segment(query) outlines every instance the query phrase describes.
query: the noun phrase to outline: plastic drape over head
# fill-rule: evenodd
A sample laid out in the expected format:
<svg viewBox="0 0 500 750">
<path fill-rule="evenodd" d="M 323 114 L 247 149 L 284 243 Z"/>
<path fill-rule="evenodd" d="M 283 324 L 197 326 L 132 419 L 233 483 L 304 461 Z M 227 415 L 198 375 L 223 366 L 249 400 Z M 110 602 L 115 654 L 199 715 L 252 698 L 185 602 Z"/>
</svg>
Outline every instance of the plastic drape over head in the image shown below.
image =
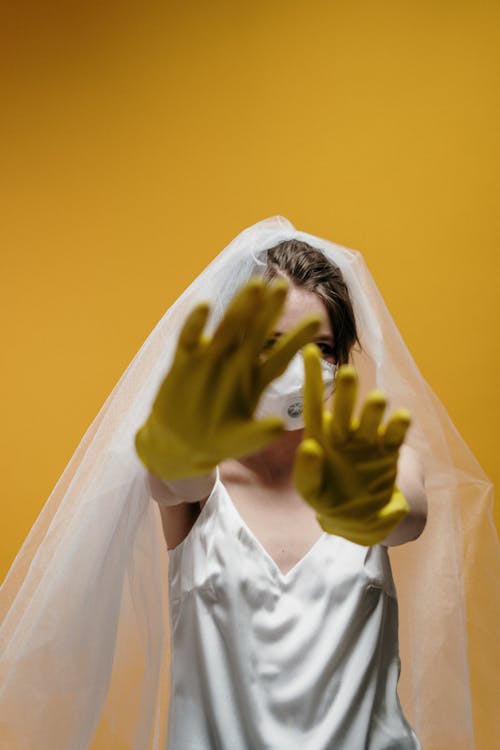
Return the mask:
<svg viewBox="0 0 500 750">
<path fill-rule="evenodd" d="M 400 605 L 400 644 L 402 668 L 399 690 L 402 706 L 426 750 L 489 748 L 495 707 L 495 655 L 498 601 L 499 548 L 491 517 L 492 487 L 412 359 L 360 254 L 294 229 L 287 220 L 275 216 L 243 231 L 200 275 L 165 314 L 128 367 L 84 437 L 17 556 L 3 586 L 1 602 L 3 622 L 0 632 L 0 747 L 11 750 L 164 749 L 168 704 L 168 558 L 158 508 L 149 496 L 145 471 L 134 451 L 134 433 L 147 416 L 158 387 L 169 366 L 181 323 L 196 302 L 204 298 L 213 302 L 212 323 L 219 318 L 231 297 L 250 275 L 263 273 L 267 248 L 294 237 L 317 247 L 341 268 L 352 297 L 362 348 L 352 358 L 360 373 L 363 394 L 377 386 L 388 394 L 391 407 L 406 406 L 414 417 L 408 440 L 419 452 L 425 464 L 429 509 L 428 527 L 418 541 L 390 550 Z"/>
</svg>

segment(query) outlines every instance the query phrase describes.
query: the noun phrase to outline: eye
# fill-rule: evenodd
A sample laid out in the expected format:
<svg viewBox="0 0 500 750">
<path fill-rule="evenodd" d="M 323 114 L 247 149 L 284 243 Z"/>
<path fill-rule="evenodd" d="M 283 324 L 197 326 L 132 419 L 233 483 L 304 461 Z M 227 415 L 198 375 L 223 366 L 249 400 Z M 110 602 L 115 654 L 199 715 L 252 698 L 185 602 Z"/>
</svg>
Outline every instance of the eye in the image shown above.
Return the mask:
<svg viewBox="0 0 500 750">
<path fill-rule="evenodd" d="M 316 342 L 316 344 L 320 350 L 321 354 L 324 359 L 332 360 L 333 362 L 334 356 L 334 351 L 333 347 L 329 344 L 325 342 Z"/>
</svg>

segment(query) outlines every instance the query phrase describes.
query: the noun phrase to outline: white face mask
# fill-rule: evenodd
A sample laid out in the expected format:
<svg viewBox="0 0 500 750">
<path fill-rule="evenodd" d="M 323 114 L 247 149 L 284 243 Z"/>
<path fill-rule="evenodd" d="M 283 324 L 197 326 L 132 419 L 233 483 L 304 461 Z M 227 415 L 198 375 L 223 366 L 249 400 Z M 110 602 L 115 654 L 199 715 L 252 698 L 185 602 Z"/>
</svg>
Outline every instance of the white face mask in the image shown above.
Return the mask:
<svg viewBox="0 0 500 750">
<path fill-rule="evenodd" d="M 305 378 L 303 357 L 299 351 L 291 360 L 285 372 L 269 384 L 261 396 L 256 412 L 256 417 L 260 418 L 268 416 L 278 416 L 283 419 L 286 431 L 296 430 L 304 427 L 303 415 L 304 387 Z M 321 359 L 321 365 L 323 380 L 325 387 L 323 399 L 325 400 L 332 394 L 336 365 Z"/>
</svg>

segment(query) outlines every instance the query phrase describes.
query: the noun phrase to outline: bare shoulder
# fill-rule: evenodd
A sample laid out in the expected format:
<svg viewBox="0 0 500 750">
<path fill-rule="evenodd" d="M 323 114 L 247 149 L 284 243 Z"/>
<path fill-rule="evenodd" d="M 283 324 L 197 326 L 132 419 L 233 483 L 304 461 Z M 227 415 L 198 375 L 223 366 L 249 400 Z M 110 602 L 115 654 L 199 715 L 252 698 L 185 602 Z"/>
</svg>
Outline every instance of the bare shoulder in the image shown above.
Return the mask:
<svg viewBox="0 0 500 750">
<path fill-rule="evenodd" d="M 406 479 L 421 483 L 423 486 L 425 483 L 425 478 L 424 465 L 422 459 L 417 451 L 412 447 L 404 443 L 400 448 L 398 466 L 398 474 Z"/>
<path fill-rule="evenodd" d="M 383 543 L 386 546 L 397 546 L 416 539 L 421 535 L 425 527 L 427 518 L 427 499 L 426 495 L 424 466 L 421 458 L 415 449 L 404 444 L 400 447 L 397 478 L 397 485 L 404 496 L 409 506 L 409 511 L 407 515 Z"/>
</svg>

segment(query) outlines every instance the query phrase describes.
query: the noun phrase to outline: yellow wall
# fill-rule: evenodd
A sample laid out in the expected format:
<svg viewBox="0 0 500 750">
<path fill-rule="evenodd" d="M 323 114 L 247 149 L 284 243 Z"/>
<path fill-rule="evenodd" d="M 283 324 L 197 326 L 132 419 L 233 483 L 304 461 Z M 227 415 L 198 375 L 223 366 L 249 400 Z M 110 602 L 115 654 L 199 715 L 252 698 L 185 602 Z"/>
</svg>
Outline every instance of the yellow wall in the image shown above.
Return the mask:
<svg viewBox="0 0 500 750">
<path fill-rule="evenodd" d="M 0 282 L 2 331 L 0 467 L 3 487 L 0 573 L 3 577 L 77 443 L 139 345 L 181 290 L 240 229 L 266 216 L 282 213 L 303 229 L 362 250 L 395 319 L 422 370 L 492 480 L 499 479 L 497 426 L 500 422 L 497 381 L 500 364 L 497 327 L 499 322 L 500 158 L 500 5 L 493 1 L 433 0 L 323 0 L 170 0 L 157 4 L 106 0 L 75 3 L 19 1 L 0 11 Z"/>
<path fill-rule="evenodd" d="M 2 362 L 2 569 L 4 573 L 82 434 L 131 357 L 164 310 L 202 267 L 242 228 L 266 216 L 281 212 L 304 229 L 362 250 L 411 351 L 488 474 L 497 480 L 498 369 L 499 189 L 499 5 L 492 2 L 222 2 L 118 3 L 14 3 L 3 15 L 0 31 L 2 110 L 0 121 Z"/>
<path fill-rule="evenodd" d="M 1 574 L 5 572 L 87 425 L 143 339 L 178 293 L 240 229 L 268 215 L 283 213 L 301 228 L 362 250 L 411 351 L 489 476 L 498 478 L 496 427 L 500 420 L 496 383 L 500 363 L 497 331 L 500 227 L 499 196 L 499 5 L 455 0 L 416 2 L 299 1 L 126 3 L 122 2 L 65 3 L 33 1 L 3 10 L 0 25 L 2 112 L 0 120 L 2 364 L 1 468 L 3 481 Z"/>
<path fill-rule="evenodd" d="M 106 0 L 77 3 L 18 1 L 0 14 L 0 227 L 2 331 L 0 466 L 3 486 L 0 576 L 4 575 L 78 441 L 139 345 L 178 294 L 237 232 L 265 216 L 281 213 L 305 230 L 362 250 L 402 333 L 421 368 L 491 479 L 498 480 L 497 429 L 500 419 L 497 380 L 500 367 L 498 340 L 499 304 L 500 60 L 499 3 L 452 0 L 375 1 L 179 0 L 157 4 Z"/>
<path fill-rule="evenodd" d="M 488 474 L 497 480 L 498 371 L 499 187 L 500 6 L 494 2 L 427 1 L 222 1 L 61 3 L 33 1 L 3 9 L 0 30 L 2 113 L 0 120 L 2 364 L 1 470 L 3 479 L 1 574 L 5 572 L 84 431 L 137 348 L 178 293 L 240 229 L 264 217 L 281 212 L 301 228 L 362 251 L 415 358 Z"/>
</svg>

